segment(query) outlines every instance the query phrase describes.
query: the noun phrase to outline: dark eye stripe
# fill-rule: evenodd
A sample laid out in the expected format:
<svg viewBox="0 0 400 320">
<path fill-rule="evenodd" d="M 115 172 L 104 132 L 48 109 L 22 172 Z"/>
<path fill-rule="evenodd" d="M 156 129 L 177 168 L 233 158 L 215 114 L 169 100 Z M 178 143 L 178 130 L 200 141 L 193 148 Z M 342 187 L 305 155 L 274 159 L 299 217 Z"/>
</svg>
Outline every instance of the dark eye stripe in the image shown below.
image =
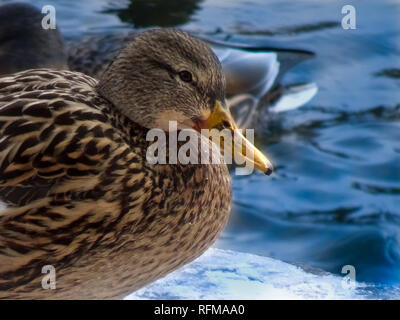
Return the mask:
<svg viewBox="0 0 400 320">
<path fill-rule="evenodd" d="M 150 62 L 158 67 L 162 69 L 165 69 L 169 73 L 171 77 L 178 75 L 181 79 L 181 80 L 191 84 L 195 87 L 197 87 L 197 83 L 194 80 L 192 75 L 189 71 L 185 70 L 184 70 L 180 72 L 176 71 L 173 67 L 168 64 L 167 63 L 158 61 L 154 59 L 151 59 Z M 185 79 L 182 79 L 182 75 L 183 77 Z"/>
<path fill-rule="evenodd" d="M 151 58 L 151 63 L 156 66 L 162 69 L 164 69 L 168 71 L 168 72 L 172 74 L 176 74 L 177 73 L 169 64 L 152 59 Z"/>
</svg>

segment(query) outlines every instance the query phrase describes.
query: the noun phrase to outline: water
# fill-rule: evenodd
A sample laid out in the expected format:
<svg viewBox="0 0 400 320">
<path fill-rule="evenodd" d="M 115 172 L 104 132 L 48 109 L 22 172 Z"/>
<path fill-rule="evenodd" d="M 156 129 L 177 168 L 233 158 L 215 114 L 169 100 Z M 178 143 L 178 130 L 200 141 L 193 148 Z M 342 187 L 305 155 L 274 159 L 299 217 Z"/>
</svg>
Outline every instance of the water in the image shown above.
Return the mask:
<svg viewBox="0 0 400 320">
<path fill-rule="evenodd" d="M 58 26 L 68 39 L 88 34 L 111 32 L 155 25 L 183 27 L 188 30 L 207 33 L 215 38 L 257 44 L 273 42 L 282 45 L 313 50 L 318 56 L 298 66 L 284 78 L 283 82 L 315 81 L 320 89 L 318 95 L 300 110 L 290 111 L 272 119 L 265 113 L 261 116 L 256 132 L 263 149 L 278 166 L 272 179 L 258 174 L 248 177 L 233 176 L 234 206 L 230 223 L 217 243 L 218 247 L 263 255 L 340 274 L 344 265 L 355 265 L 358 280 L 383 284 L 398 285 L 400 281 L 400 89 L 399 53 L 400 35 L 400 1 L 390 0 L 352 2 L 357 11 L 357 30 L 345 30 L 341 28 L 341 9 L 348 1 L 229 0 L 153 1 L 102 1 L 40 0 L 33 3 L 38 6 L 49 4 L 56 6 Z"/>
</svg>

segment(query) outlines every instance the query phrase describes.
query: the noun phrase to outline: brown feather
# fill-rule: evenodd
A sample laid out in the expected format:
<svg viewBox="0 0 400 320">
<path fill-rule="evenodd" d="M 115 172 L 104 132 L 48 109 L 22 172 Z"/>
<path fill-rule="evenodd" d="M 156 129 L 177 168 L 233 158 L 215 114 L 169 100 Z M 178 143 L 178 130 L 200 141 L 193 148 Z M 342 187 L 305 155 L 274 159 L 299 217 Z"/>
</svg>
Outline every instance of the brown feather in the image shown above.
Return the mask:
<svg viewBox="0 0 400 320">
<path fill-rule="evenodd" d="M 147 129 L 129 120 L 96 92 L 97 81 L 80 73 L 42 69 L 22 72 L 0 80 L 0 199 L 11 206 L 0 212 L 0 298 L 30 298 L 37 299 L 76 298 L 119 298 L 135 290 L 196 258 L 212 244 L 226 223 L 231 205 L 231 192 L 229 174 L 225 165 L 151 165 L 145 161 L 145 153 L 148 143 L 145 139 Z M 51 264 L 57 269 L 57 290 L 45 290 L 41 287 L 42 267 Z M 202 139 L 202 143 L 210 142 Z"/>
</svg>

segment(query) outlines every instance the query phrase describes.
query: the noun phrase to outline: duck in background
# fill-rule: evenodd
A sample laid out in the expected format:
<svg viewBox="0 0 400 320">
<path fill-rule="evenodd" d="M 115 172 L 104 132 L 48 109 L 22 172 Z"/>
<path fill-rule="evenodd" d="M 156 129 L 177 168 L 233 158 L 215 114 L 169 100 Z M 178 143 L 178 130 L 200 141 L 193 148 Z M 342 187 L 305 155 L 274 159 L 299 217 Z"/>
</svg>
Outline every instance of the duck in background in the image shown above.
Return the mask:
<svg viewBox="0 0 400 320">
<path fill-rule="evenodd" d="M 64 46 L 64 41 L 58 29 L 43 29 L 41 25 L 43 14 L 35 7 L 31 5 L 23 3 L 11 3 L 0 6 L 0 76 L 7 75 L 33 68 L 50 68 L 56 70 L 63 70 L 68 69 L 67 56 Z"/>
<path fill-rule="evenodd" d="M 240 128 L 248 128 L 255 126 L 255 122 L 262 111 L 266 110 L 272 113 L 282 112 L 300 107 L 312 99 L 317 92 L 317 85 L 313 83 L 307 83 L 283 86 L 279 82 L 288 71 L 299 63 L 313 57 L 315 53 L 305 50 L 225 42 L 200 35 L 198 36 L 208 42 L 221 62 L 226 80 L 226 93 L 231 112 Z M 78 71 L 98 79 L 119 51 L 132 40 L 136 32 L 117 34 L 96 35 L 64 41 L 58 30 L 45 30 L 41 27 L 42 13 L 34 6 L 23 3 L 13 3 L 0 6 L 0 75 L 5 75 L 32 68 L 51 68 L 57 70 L 69 69 L 73 71 Z"/>
</svg>

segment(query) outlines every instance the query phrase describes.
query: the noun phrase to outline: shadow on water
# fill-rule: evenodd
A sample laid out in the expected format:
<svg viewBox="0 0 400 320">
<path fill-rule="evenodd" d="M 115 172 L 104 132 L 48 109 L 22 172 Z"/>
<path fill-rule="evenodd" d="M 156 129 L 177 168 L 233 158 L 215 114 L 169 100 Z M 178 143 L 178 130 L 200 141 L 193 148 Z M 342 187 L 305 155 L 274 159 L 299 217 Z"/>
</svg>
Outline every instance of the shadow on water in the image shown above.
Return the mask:
<svg viewBox="0 0 400 320">
<path fill-rule="evenodd" d="M 385 69 L 380 71 L 374 74 L 377 76 L 387 77 L 389 78 L 400 79 L 400 69 L 392 68 L 390 69 Z"/>
<path fill-rule="evenodd" d="M 237 34 L 244 35 L 248 35 L 255 36 L 253 35 L 264 36 L 271 36 L 290 35 L 294 35 L 304 33 L 324 30 L 338 27 L 341 25 L 335 21 L 324 21 L 326 22 L 321 22 L 313 24 L 306 24 L 294 26 L 286 27 L 282 27 L 275 30 L 267 30 L 263 29 L 255 30 L 240 26 L 237 26 L 236 29 Z"/>
</svg>

